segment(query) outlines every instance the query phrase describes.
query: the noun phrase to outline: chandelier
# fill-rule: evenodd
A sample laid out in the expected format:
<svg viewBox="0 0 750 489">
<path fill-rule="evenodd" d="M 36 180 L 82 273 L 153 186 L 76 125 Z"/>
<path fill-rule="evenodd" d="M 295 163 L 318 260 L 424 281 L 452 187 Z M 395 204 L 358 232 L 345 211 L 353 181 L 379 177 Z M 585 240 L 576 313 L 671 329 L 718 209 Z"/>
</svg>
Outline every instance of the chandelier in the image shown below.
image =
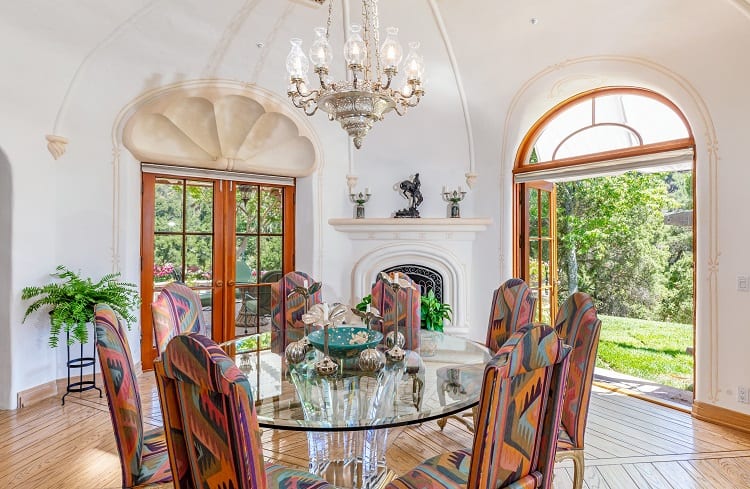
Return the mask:
<svg viewBox="0 0 750 489">
<path fill-rule="evenodd" d="M 361 148 L 363 140 L 374 123 L 383 119 L 384 114 L 393 110 L 400 116 L 405 115 L 408 109 L 417 105 L 424 93 L 422 82 L 424 67 L 423 58 L 418 54 L 419 43 L 409 43 L 410 50 L 404 62 L 405 83 L 399 88 L 393 88 L 403 55 L 403 50 L 398 40 L 398 29 L 392 26 L 386 29 L 386 39 L 380 44 L 377 0 L 362 0 L 362 25 L 352 24 L 343 47 L 343 53 L 347 67 L 347 78 L 342 81 L 333 81 L 329 75 L 329 66 L 333 58 L 329 38 L 333 9 L 333 0 L 329 0 L 327 26 L 314 29 L 316 37 L 309 51 L 309 60 L 303 51 L 301 38 L 291 39 L 291 49 L 285 62 L 290 78 L 288 94 L 295 106 L 303 110 L 306 115 L 311 116 L 321 109 L 328 114 L 329 120 L 338 121 L 352 138 L 356 148 Z M 308 88 L 307 76 L 311 62 L 319 81 L 319 88 L 313 89 Z M 313 0 L 322 4 L 326 0 Z"/>
</svg>

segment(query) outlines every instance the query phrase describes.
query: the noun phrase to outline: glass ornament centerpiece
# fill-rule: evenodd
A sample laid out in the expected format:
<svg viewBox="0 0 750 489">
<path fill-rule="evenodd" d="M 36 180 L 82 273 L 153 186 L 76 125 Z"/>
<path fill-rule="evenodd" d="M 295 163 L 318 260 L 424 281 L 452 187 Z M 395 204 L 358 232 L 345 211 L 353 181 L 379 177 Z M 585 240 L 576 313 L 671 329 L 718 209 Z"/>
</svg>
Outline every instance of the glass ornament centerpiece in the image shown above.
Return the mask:
<svg viewBox="0 0 750 489">
<path fill-rule="evenodd" d="M 386 113 L 394 111 L 401 116 L 419 103 L 424 93 L 422 85 L 424 62 L 418 51 L 419 43 L 409 43 L 410 51 L 404 62 L 404 83 L 399 89 L 393 87 L 403 56 L 403 49 L 398 40 L 398 28 L 392 27 L 386 28 L 386 38 L 381 44 L 380 39 L 377 0 L 362 0 L 362 25 L 354 24 L 350 26 L 343 48 L 343 53 L 348 73 L 344 80 L 334 82 L 329 75 L 329 69 L 333 56 L 329 40 L 333 11 L 333 0 L 329 0 L 327 26 L 315 28 L 315 38 L 309 51 L 309 58 L 304 54 L 301 38 L 291 39 L 291 49 L 286 59 L 286 66 L 290 79 L 290 84 L 287 92 L 293 104 L 309 116 L 314 115 L 319 108 L 328 113 L 330 121 L 338 121 L 352 138 L 356 148 L 360 148 L 365 137 L 376 121 L 381 121 Z M 309 89 L 307 77 L 311 62 L 318 77 L 319 88 Z"/>
</svg>

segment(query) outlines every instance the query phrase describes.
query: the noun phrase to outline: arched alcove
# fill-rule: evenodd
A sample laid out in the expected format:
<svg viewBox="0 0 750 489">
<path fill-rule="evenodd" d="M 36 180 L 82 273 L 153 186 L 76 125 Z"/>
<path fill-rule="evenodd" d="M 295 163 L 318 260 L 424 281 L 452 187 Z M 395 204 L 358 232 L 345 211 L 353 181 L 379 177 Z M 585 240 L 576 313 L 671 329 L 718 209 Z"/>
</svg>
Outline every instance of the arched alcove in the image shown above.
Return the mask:
<svg viewBox="0 0 750 489">
<path fill-rule="evenodd" d="M 12 362 L 11 353 L 10 294 L 11 296 L 10 285 L 12 281 L 12 261 L 11 257 L 12 239 L 12 187 L 10 163 L 4 153 L 0 148 L 0 238 L 0 278 L 0 399 L 2 404 L 9 404 L 11 400 L 11 368 Z"/>
</svg>

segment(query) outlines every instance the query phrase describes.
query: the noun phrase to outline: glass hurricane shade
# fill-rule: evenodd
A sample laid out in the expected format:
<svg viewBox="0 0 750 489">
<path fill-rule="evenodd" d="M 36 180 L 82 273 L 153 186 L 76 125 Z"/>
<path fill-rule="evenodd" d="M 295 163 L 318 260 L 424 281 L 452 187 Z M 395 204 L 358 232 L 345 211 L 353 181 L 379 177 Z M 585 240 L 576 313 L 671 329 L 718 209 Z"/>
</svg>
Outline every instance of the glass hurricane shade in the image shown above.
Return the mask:
<svg viewBox="0 0 750 489">
<path fill-rule="evenodd" d="M 360 34 L 361 26 L 356 24 L 351 25 L 349 35 L 344 45 L 344 56 L 349 66 L 363 66 L 365 63 L 367 55 L 365 42 L 364 41 Z"/>
<path fill-rule="evenodd" d="M 381 61 L 386 69 L 397 69 L 403 58 L 403 50 L 401 45 L 398 40 L 398 29 L 395 27 L 388 27 L 386 31 L 387 32 L 387 36 L 380 49 L 380 55 Z"/>
<path fill-rule="evenodd" d="M 405 74 L 408 80 L 421 80 L 424 70 L 424 62 L 422 57 L 417 51 L 420 45 L 418 42 L 411 42 L 409 45 L 410 50 L 405 61 Z"/>
<path fill-rule="evenodd" d="M 328 67 L 331 62 L 333 57 L 329 42 L 326 36 L 326 29 L 323 27 L 318 27 L 314 30 L 316 37 L 309 51 L 310 60 L 316 68 Z"/>
<path fill-rule="evenodd" d="M 309 71 L 309 62 L 301 48 L 302 40 L 298 38 L 294 38 L 290 40 L 292 47 L 286 59 L 286 68 L 291 78 L 304 79 Z"/>
</svg>

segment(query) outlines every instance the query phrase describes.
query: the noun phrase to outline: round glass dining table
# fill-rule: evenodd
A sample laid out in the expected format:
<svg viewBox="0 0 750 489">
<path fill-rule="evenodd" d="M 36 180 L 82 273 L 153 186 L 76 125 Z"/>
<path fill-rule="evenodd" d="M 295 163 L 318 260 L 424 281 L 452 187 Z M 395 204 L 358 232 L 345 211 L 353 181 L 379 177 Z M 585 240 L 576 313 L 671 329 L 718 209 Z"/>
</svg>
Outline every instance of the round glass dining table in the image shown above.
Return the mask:
<svg viewBox="0 0 750 489">
<path fill-rule="evenodd" d="M 358 368 L 357 359 L 336 359 L 340 367 L 336 374 L 328 376 L 317 374 L 314 364 L 324 356 L 314 348 L 301 363 L 289 365 L 282 354 L 256 349 L 258 338 L 253 336 L 236 339 L 221 345 L 250 380 L 260 426 L 275 429 L 299 430 L 307 432 L 310 472 L 320 475 L 337 487 L 348 488 L 374 488 L 383 486 L 393 475 L 384 462 L 389 439 L 395 439 L 394 429 L 444 417 L 471 408 L 478 403 L 480 389 L 445 389 L 453 373 L 460 370 L 461 385 L 481 386 L 483 367 L 491 357 L 490 351 L 482 345 L 463 338 L 440 333 L 423 331 L 419 351 L 408 351 L 404 361 L 388 363 L 378 372 L 364 372 Z"/>
</svg>

